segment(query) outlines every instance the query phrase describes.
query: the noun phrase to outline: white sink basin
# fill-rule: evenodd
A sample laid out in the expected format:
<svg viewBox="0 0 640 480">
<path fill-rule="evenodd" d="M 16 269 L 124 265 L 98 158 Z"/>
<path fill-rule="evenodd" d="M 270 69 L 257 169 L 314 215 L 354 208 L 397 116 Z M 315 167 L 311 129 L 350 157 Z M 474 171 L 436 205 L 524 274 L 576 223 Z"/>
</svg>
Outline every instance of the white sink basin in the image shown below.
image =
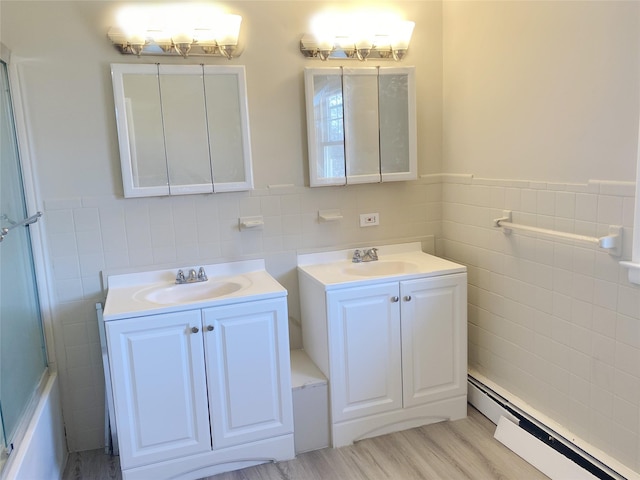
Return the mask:
<svg viewBox="0 0 640 480">
<path fill-rule="evenodd" d="M 286 290 L 266 271 L 264 259 L 254 259 L 234 262 L 201 265 L 208 276 L 208 281 L 180 284 L 175 284 L 177 268 L 129 273 L 108 276 L 108 291 L 103 314 L 105 321 L 110 321 L 156 314 L 180 311 L 184 307 L 193 309 L 235 304 L 243 302 L 286 296 Z"/>
<path fill-rule="evenodd" d="M 236 292 L 248 285 L 237 282 L 207 280 L 209 281 L 203 282 L 184 284 L 168 284 L 151 286 L 139 291 L 135 295 L 135 299 L 142 300 L 162 305 L 169 305 L 202 301 L 227 295 Z"/>
<path fill-rule="evenodd" d="M 329 289 L 339 288 L 343 285 L 355 285 L 374 284 L 394 280 L 409 280 L 415 278 L 420 278 L 466 272 L 466 267 L 420 251 L 422 247 L 421 242 L 412 242 L 407 244 L 385 245 L 376 246 L 379 260 L 375 261 L 356 263 L 351 262 L 355 251 L 350 249 L 302 254 L 298 255 L 298 271 L 300 275 L 309 277 L 323 284 Z"/>
<path fill-rule="evenodd" d="M 344 268 L 343 272 L 348 275 L 361 276 L 380 276 L 416 273 L 419 271 L 418 266 L 413 263 L 402 261 L 383 261 L 379 260 L 370 262 L 356 263 Z"/>
</svg>

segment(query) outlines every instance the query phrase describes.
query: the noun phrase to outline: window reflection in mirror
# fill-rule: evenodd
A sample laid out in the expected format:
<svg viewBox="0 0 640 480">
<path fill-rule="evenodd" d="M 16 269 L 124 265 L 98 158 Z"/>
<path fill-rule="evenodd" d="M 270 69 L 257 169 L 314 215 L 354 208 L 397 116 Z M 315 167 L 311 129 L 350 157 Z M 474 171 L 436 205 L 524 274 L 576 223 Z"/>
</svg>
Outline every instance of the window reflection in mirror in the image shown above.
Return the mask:
<svg viewBox="0 0 640 480">
<path fill-rule="evenodd" d="M 313 128 L 315 139 L 311 148 L 315 148 L 315 169 L 319 178 L 328 179 L 334 179 L 343 184 L 346 176 L 345 165 L 344 136 L 342 81 L 340 70 L 334 70 L 332 74 L 320 74 L 313 77 Z"/>
</svg>

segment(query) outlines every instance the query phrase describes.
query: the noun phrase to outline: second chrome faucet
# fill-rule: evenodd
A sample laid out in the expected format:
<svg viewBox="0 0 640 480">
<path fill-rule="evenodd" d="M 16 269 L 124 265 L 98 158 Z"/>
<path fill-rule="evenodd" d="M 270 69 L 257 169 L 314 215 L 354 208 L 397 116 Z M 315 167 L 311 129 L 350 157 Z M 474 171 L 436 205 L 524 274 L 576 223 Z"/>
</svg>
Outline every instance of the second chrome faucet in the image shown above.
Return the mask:
<svg viewBox="0 0 640 480">
<path fill-rule="evenodd" d="M 182 269 L 178 270 L 176 277 L 175 284 L 185 284 L 190 283 L 203 282 L 209 280 L 205 272 L 204 267 L 200 267 L 197 273 L 196 273 L 195 269 L 190 269 L 188 276 L 186 278 Z"/>
</svg>

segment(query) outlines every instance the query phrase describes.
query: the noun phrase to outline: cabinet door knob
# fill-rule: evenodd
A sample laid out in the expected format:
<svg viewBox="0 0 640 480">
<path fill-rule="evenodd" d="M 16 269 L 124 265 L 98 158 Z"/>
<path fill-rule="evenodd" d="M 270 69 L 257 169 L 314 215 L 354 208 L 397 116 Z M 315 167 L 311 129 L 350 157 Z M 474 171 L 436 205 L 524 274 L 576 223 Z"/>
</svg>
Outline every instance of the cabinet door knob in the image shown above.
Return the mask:
<svg viewBox="0 0 640 480">
<path fill-rule="evenodd" d="M 404 300 L 408 302 L 409 301 L 411 301 L 412 297 L 409 295 L 408 295 L 404 297 Z"/>
<path fill-rule="evenodd" d="M 209 325 L 206 327 L 207 331 L 212 331 L 214 330 L 214 326 L 210 325 Z"/>
<path fill-rule="evenodd" d="M 192 327 L 191 330 L 192 333 L 198 333 L 199 331 L 198 327 Z"/>
<path fill-rule="evenodd" d="M 394 303 L 395 303 L 399 301 L 399 297 L 397 296 L 392 296 L 391 298 L 391 302 Z"/>
</svg>

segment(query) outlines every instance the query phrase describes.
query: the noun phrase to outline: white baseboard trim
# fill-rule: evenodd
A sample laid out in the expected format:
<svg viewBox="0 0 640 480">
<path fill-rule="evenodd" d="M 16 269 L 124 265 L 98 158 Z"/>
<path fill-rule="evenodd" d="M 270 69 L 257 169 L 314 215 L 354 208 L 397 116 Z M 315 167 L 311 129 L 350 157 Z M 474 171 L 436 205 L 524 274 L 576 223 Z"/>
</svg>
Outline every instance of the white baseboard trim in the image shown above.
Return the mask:
<svg viewBox="0 0 640 480">
<path fill-rule="evenodd" d="M 519 456 L 553 480 L 597 480 L 597 477 L 545 444 L 513 422 L 505 417 L 500 417 L 494 436 L 499 441 Z"/>
<path fill-rule="evenodd" d="M 502 426 L 498 435 L 508 443 L 501 442 L 552 479 L 564 480 L 569 479 L 583 479 L 640 480 L 640 475 L 604 454 L 604 460 L 591 454 L 580 446 L 585 442 L 575 442 L 563 435 L 551 426 L 543 423 L 546 417 L 531 408 L 521 408 L 527 404 L 494 385 L 480 374 L 473 372 L 469 375 L 468 388 L 468 402 L 498 426 L 505 421 L 512 424 Z M 563 466 L 564 462 L 556 462 L 555 455 L 559 455 L 590 476 L 568 476 Z M 546 448 L 521 449 L 521 443 L 530 441 Z M 531 459 L 519 453 L 535 449 L 536 457 Z M 515 426 L 523 434 L 530 437 L 527 441 L 520 435 L 515 435 L 511 425 Z M 555 449 L 536 437 L 553 439 L 550 443 L 559 448 Z M 549 470 L 545 471 L 540 466 Z M 584 469 L 580 464 L 585 465 Z"/>
</svg>

